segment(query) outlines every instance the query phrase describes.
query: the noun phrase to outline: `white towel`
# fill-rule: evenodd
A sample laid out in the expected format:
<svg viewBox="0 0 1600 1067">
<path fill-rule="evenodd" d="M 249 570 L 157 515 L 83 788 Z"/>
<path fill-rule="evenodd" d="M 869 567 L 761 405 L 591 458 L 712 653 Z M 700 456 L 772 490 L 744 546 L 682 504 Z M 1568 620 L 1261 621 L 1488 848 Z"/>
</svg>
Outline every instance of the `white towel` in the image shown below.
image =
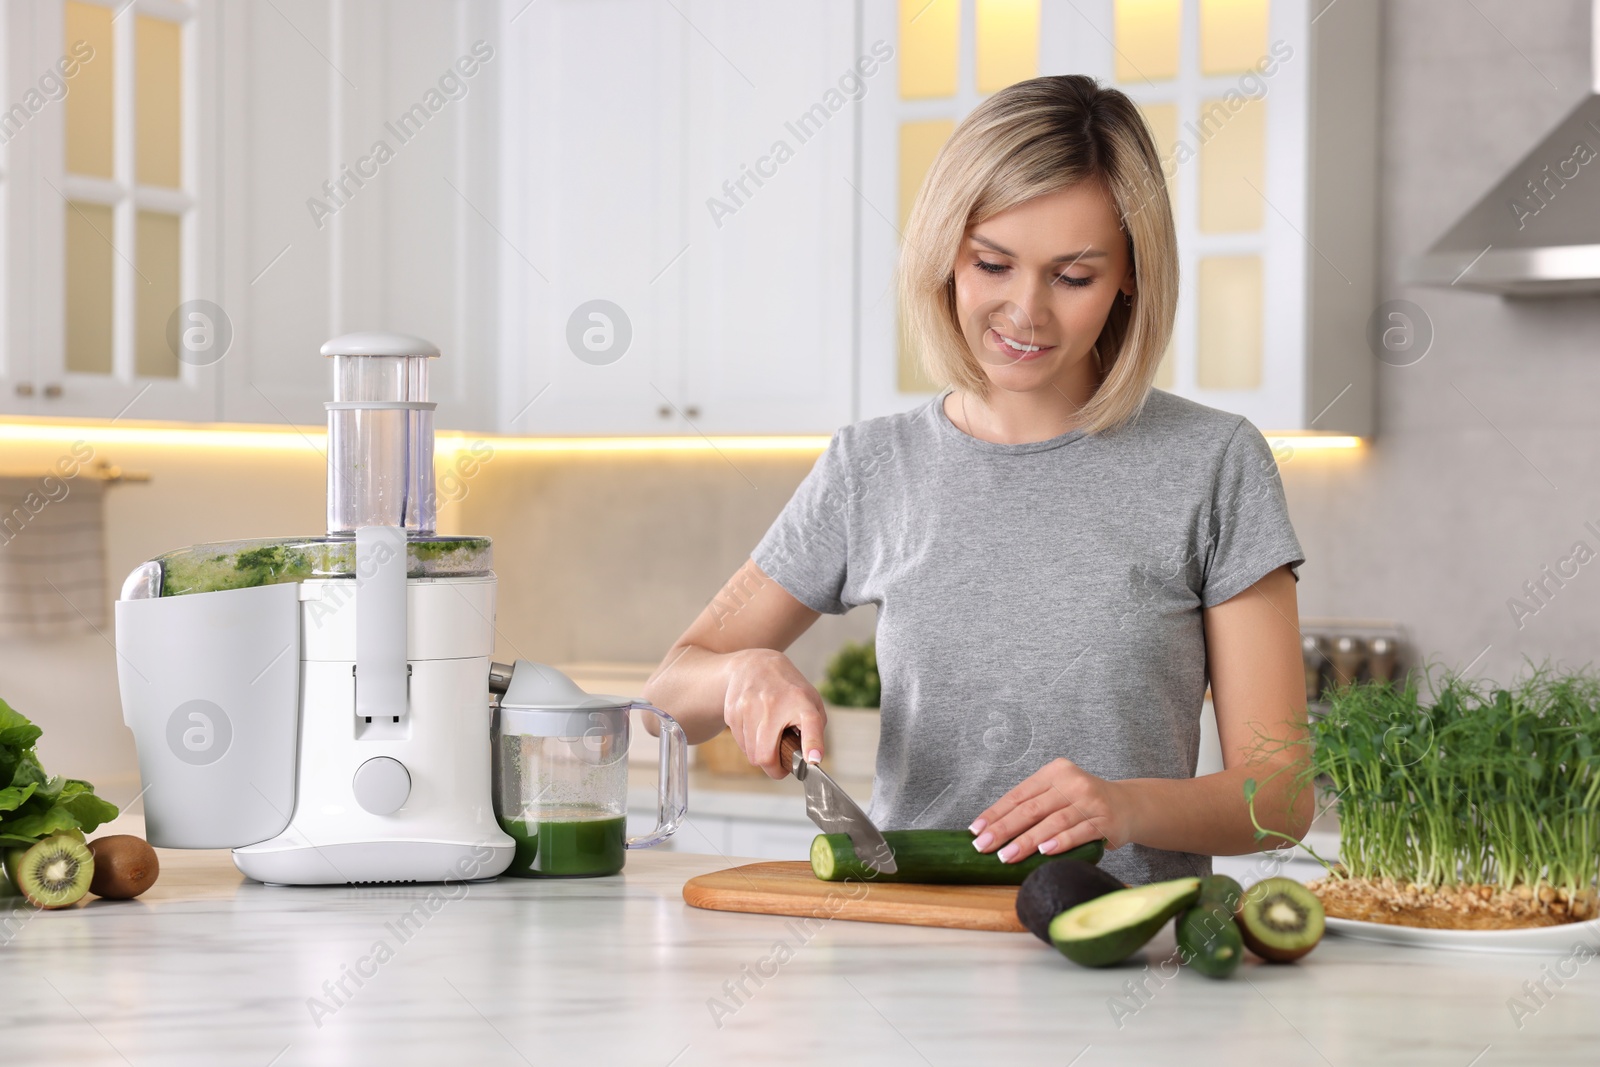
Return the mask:
<svg viewBox="0 0 1600 1067">
<path fill-rule="evenodd" d="M 79 632 L 104 632 L 107 600 L 105 588 L 103 482 L 86 472 L 67 480 L 53 473 L 34 477 L 0 476 L 0 637 L 54 637 Z"/>
</svg>

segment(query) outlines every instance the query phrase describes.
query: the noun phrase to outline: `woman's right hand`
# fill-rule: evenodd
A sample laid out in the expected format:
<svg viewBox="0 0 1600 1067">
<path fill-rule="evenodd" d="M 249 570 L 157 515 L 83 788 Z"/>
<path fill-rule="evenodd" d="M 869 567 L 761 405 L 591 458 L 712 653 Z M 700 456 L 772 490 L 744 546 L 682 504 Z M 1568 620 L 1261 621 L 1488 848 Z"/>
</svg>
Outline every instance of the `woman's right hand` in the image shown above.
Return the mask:
<svg viewBox="0 0 1600 1067">
<path fill-rule="evenodd" d="M 723 718 L 741 750 L 753 765 L 760 766 L 772 779 L 782 779 L 791 769 L 779 760 L 780 736 L 790 725 L 798 728 L 807 762 L 821 761 L 826 716 L 821 696 L 784 653 L 756 647 L 733 653 L 728 669 Z"/>
</svg>

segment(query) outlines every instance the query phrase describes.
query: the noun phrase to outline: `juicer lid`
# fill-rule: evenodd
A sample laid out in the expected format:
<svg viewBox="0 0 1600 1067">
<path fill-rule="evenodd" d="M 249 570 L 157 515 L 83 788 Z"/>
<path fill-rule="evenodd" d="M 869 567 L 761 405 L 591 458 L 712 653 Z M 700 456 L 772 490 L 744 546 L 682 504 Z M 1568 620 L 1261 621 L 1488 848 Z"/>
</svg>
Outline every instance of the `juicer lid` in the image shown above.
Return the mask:
<svg viewBox="0 0 1600 1067">
<path fill-rule="evenodd" d="M 379 331 L 364 331 L 345 334 L 327 341 L 321 348 L 321 354 L 326 357 L 341 356 L 418 356 L 436 358 L 441 355 L 437 346 L 422 338 L 410 335 Z"/>
<path fill-rule="evenodd" d="M 515 662 L 511 679 L 500 703 L 501 709 L 547 709 L 551 710 L 588 709 L 607 709 L 629 706 L 633 701 L 624 697 L 588 694 L 562 672 L 548 665 L 520 659 Z"/>
</svg>

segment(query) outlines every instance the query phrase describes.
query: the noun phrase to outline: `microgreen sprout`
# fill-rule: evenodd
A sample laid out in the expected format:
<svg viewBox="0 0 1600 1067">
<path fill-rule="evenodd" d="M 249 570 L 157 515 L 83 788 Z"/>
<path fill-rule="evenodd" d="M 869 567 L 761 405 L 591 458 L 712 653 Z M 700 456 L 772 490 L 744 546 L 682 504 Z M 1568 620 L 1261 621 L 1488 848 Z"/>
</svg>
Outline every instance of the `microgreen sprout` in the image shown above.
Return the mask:
<svg viewBox="0 0 1600 1067">
<path fill-rule="evenodd" d="M 1309 759 L 1297 762 L 1297 785 L 1315 782 L 1339 800 L 1340 856 L 1346 876 L 1424 884 L 1547 885 L 1579 892 L 1595 885 L 1600 871 L 1600 768 L 1595 739 L 1600 736 L 1600 676 L 1591 669 L 1562 673 L 1544 665 L 1505 688 L 1442 671 L 1436 684 L 1432 670 L 1423 674 L 1432 698 L 1424 703 L 1416 675 L 1400 683 L 1362 682 L 1334 690 L 1328 714 L 1312 722 L 1307 736 L 1281 745 L 1310 747 Z M 1254 823 L 1255 781 L 1244 787 Z M 1257 825 L 1257 837 L 1284 836 Z"/>
</svg>

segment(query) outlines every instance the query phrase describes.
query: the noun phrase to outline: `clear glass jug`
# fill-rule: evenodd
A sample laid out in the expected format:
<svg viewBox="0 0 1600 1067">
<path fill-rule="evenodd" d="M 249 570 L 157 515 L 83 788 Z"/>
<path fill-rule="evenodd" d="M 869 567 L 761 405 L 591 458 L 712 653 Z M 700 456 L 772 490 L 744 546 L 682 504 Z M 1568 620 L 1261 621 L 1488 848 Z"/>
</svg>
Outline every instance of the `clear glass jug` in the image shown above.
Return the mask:
<svg viewBox="0 0 1600 1067">
<path fill-rule="evenodd" d="M 523 877 L 602 876 L 622 870 L 626 849 L 656 846 L 676 831 L 687 807 L 687 743 L 683 731 L 670 715 L 648 704 L 626 698 L 588 695 L 562 673 L 545 665 L 519 660 L 495 714 L 493 729 L 494 804 L 498 823 L 517 843 L 515 859 L 505 874 Z M 626 825 L 631 714 L 635 708 L 658 716 L 661 726 L 657 826 L 644 836 L 627 838 Z"/>
</svg>

